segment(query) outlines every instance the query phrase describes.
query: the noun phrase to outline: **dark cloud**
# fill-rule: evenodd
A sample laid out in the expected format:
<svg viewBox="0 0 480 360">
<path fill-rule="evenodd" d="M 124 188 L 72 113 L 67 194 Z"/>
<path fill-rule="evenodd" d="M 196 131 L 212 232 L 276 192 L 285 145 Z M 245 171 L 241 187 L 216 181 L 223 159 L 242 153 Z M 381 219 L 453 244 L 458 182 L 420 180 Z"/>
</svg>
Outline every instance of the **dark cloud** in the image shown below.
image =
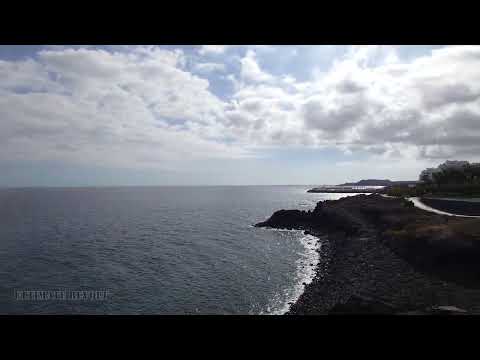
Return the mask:
<svg viewBox="0 0 480 360">
<path fill-rule="evenodd" d="M 257 112 L 261 110 L 263 105 L 262 104 L 261 100 L 257 99 L 249 99 L 242 101 L 240 104 L 240 108 L 250 112 Z"/>
<path fill-rule="evenodd" d="M 440 83 L 438 84 L 420 86 L 424 104 L 429 109 L 455 103 L 457 104 L 471 102 L 475 100 L 480 96 L 480 92 L 475 92 L 468 86 L 464 84 L 445 85 Z"/>
<path fill-rule="evenodd" d="M 227 113 L 226 114 L 226 118 L 228 122 L 229 125 L 236 127 L 244 128 L 249 126 L 251 122 L 251 120 L 248 114 L 240 112 L 241 111 L 232 111 Z"/>
<path fill-rule="evenodd" d="M 363 85 L 352 80 L 347 79 L 342 81 L 336 86 L 337 90 L 342 93 L 355 93 L 360 92 L 366 89 Z"/>
<path fill-rule="evenodd" d="M 366 144 L 373 144 L 381 139 L 386 142 L 418 146 L 421 148 L 420 152 L 421 156 L 439 158 L 444 157 L 457 151 L 465 154 L 475 150 L 480 138 L 480 115 L 467 111 L 459 111 L 439 122 L 427 123 L 422 122 L 422 113 L 415 111 L 411 111 L 402 118 L 392 119 L 375 124 L 370 124 L 364 127 L 361 136 Z"/>
<path fill-rule="evenodd" d="M 460 147 L 447 145 L 434 145 L 430 146 L 420 146 L 419 149 L 420 149 L 419 154 L 422 158 L 443 160 L 448 159 L 473 159 L 478 158 L 478 154 L 480 154 L 480 145 L 473 145 Z"/>
<path fill-rule="evenodd" d="M 305 124 L 307 128 L 321 130 L 327 133 L 339 133 L 347 129 L 357 123 L 365 115 L 366 109 L 366 103 L 359 101 L 357 101 L 352 104 L 341 106 L 334 110 L 326 109 L 322 101 L 318 100 L 311 100 L 305 104 L 303 109 L 304 113 Z"/>
<path fill-rule="evenodd" d="M 415 142 L 414 138 L 419 134 L 417 132 L 420 125 L 421 115 L 419 111 L 411 109 L 412 110 L 406 110 L 399 113 L 389 113 L 388 108 L 384 110 L 388 113 L 384 115 L 379 115 L 379 121 L 370 121 L 363 125 L 360 130 L 360 138 L 367 144 L 382 142 Z"/>
<path fill-rule="evenodd" d="M 468 132 L 475 131 L 480 131 L 480 114 L 467 110 L 461 110 L 454 113 L 454 114 L 447 118 L 447 122 L 449 127 L 452 131 L 456 131 L 463 130 Z"/>
</svg>

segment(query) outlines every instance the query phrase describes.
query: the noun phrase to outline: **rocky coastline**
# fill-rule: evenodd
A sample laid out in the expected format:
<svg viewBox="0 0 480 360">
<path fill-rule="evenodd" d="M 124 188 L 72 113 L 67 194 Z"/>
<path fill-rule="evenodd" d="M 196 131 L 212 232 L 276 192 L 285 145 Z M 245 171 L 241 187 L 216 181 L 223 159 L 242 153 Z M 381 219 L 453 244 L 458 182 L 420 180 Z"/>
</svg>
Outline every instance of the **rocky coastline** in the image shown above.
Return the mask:
<svg viewBox="0 0 480 360">
<path fill-rule="evenodd" d="M 408 201 L 396 198 L 386 198 L 376 194 L 368 195 L 363 194 L 335 200 L 320 201 L 313 211 L 287 210 L 277 211 L 267 220 L 255 226 L 289 229 L 299 229 L 318 237 L 327 236 L 328 242 L 319 249 L 322 260 L 317 268 L 314 280 L 305 286 L 305 290 L 298 300 L 291 306 L 287 315 L 324 314 L 480 314 L 480 219 L 454 218 L 427 212 L 416 208 Z"/>
</svg>

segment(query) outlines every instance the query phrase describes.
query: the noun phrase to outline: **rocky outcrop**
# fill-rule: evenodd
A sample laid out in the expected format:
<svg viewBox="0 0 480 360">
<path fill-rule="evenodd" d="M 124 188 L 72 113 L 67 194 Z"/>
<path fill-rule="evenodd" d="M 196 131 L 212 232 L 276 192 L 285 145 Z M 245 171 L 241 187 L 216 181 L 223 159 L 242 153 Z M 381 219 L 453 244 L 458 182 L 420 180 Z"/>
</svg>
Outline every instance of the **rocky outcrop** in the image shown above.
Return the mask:
<svg viewBox="0 0 480 360">
<path fill-rule="evenodd" d="M 344 303 L 338 303 L 330 310 L 329 314 L 335 315 L 354 314 L 394 314 L 398 311 L 394 305 L 385 302 L 375 298 L 362 296 L 358 295 L 353 295 Z"/>
<path fill-rule="evenodd" d="M 360 195 L 333 201 L 319 202 L 313 211 L 283 210 L 276 212 L 266 221 L 255 225 L 277 228 L 310 230 L 328 233 L 334 232 L 341 233 L 343 237 L 361 236 L 366 233 L 374 233 L 377 238 L 407 260 L 422 266 L 438 267 L 440 272 L 442 266 L 448 266 L 450 272 L 456 263 L 459 269 L 465 270 L 467 265 L 476 265 L 480 279 L 480 224 L 480 219 L 454 218 L 427 212 L 413 207 L 411 202 L 402 199 L 390 198 L 385 198 L 378 195 Z M 471 266 L 468 266 L 469 270 L 473 270 Z"/>
<path fill-rule="evenodd" d="M 347 204 L 341 200 L 319 202 L 313 211 L 285 210 L 281 210 L 276 212 L 266 221 L 256 224 L 257 227 L 266 227 L 290 229 L 333 231 L 341 231 L 347 234 L 358 234 L 362 228 L 362 222 L 355 214 L 350 207 L 352 203 Z M 355 197 L 361 201 L 368 197 L 362 194 Z"/>
<path fill-rule="evenodd" d="M 387 315 L 469 315 L 468 311 L 459 308 L 455 306 L 434 306 L 412 310 L 404 311 L 397 309 L 393 304 L 387 303 L 375 298 L 360 296 L 362 295 L 353 295 L 344 303 L 338 303 L 329 312 L 330 315 L 351 315 L 353 314 L 358 315 L 365 314 L 372 315 L 370 314 Z"/>
<path fill-rule="evenodd" d="M 358 195 L 333 201 L 319 202 L 313 211 L 285 210 L 277 211 L 267 220 L 255 226 L 290 229 L 300 229 L 318 235 L 328 235 L 329 242 L 322 259 L 328 259 L 328 267 L 317 270 L 317 276 L 311 284 L 307 285 L 303 294 L 290 310 L 290 314 L 320 314 L 348 312 L 365 313 L 407 313 L 413 311 L 420 311 L 437 306 L 457 306 L 468 311 L 480 311 L 480 258 L 480 219 L 454 218 L 427 212 L 411 206 L 410 202 L 396 198 L 386 198 L 379 195 Z"/>
</svg>

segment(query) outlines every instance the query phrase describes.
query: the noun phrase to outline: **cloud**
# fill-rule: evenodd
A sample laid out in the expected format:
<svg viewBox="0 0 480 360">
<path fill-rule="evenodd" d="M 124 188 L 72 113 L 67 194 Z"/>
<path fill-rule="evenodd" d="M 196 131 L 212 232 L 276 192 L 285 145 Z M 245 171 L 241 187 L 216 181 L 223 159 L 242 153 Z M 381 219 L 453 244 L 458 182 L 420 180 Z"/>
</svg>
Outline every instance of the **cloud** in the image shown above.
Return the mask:
<svg viewBox="0 0 480 360">
<path fill-rule="evenodd" d="M 217 55 L 225 53 L 228 49 L 234 47 L 231 45 L 204 45 L 199 47 L 198 53 L 201 55 L 211 55 L 209 54 Z"/>
<path fill-rule="evenodd" d="M 0 118 L 0 137 L 2 144 L 1 160 L 51 160 L 76 163 L 131 167 L 146 166 L 160 167 L 165 164 L 188 159 L 217 158 L 232 158 L 248 156 L 247 151 L 218 141 L 209 140 L 209 136 L 218 135 L 221 130 L 215 126 L 217 117 L 223 114 L 224 103 L 209 91 L 209 81 L 182 70 L 183 53 L 179 51 L 169 51 L 150 47 L 137 49 L 131 52 L 111 52 L 95 49 L 65 49 L 40 51 L 37 60 L 0 62 L 0 74 L 9 75 L 0 84 Z"/>
<path fill-rule="evenodd" d="M 406 61 L 399 56 L 396 47 L 369 46 L 351 47 L 311 77 L 300 81 L 293 69 L 273 71 L 267 59 L 275 59 L 275 47 L 242 47 L 230 53 L 228 45 L 207 45 L 191 52 L 154 46 L 140 46 L 104 49 L 79 47 L 48 48 L 27 59 L 0 61 L 0 122 L 1 160 L 47 160 L 108 166 L 173 168 L 207 159 L 238 159 L 261 155 L 261 148 L 337 148 L 348 154 L 365 153 L 388 164 L 389 158 L 411 163 L 412 159 L 425 163 L 440 158 L 464 157 L 473 161 L 479 157 L 480 119 L 480 46 L 455 46 L 438 49 Z M 216 55 L 214 62 L 205 61 L 204 55 Z"/>
<path fill-rule="evenodd" d="M 240 60 L 241 64 L 241 76 L 245 81 L 252 82 L 267 82 L 273 80 L 273 76 L 263 71 L 258 64 L 254 50 L 248 50 L 245 56 Z"/>
<path fill-rule="evenodd" d="M 435 158 L 442 148 L 442 156 L 450 157 L 460 155 L 470 158 L 479 158 L 478 149 L 473 144 L 480 136 L 478 132 L 480 108 L 480 47 L 460 46 L 441 48 L 407 62 L 402 62 L 394 47 L 353 47 L 342 57 L 333 62 L 332 67 L 310 80 L 302 83 L 292 78 L 285 81 L 262 70 L 258 64 L 257 54 L 250 49 L 242 60 L 241 77 L 244 81 L 233 96 L 238 103 L 238 112 L 257 116 L 262 119 L 261 136 L 252 131 L 245 132 L 252 143 L 285 146 L 304 144 L 308 146 L 332 146 L 344 149 L 356 147 L 371 153 L 394 157 Z M 244 121 L 244 127 L 251 129 L 251 122 Z M 383 149 L 373 145 L 386 144 Z"/>
<path fill-rule="evenodd" d="M 320 130 L 330 135 L 334 135 L 349 128 L 351 126 L 361 121 L 366 112 L 364 102 L 356 100 L 348 104 L 332 105 L 326 104 L 320 99 L 316 99 L 314 100 L 309 100 L 304 106 L 304 117 L 307 128 L 316 129 Z"/>
<path fill-rule="evenodd" d="M 427 84 L 419 85 L 423 87 L 422 91 L 424 103 L 427 109 L 432 110 L 437 107 L 453 104 L 458 104 L 472 102 L 480 96 L 480 92 L 475 92 L 468 86 L 462 83 L 456 84 L 437 84 L 433 85 Z"/>
<path fill-rule="evenodd" d="M 345 80 L 338 83 L 337 86 L 337 90 L 341 93 L 345 93 L 347 94 L 360 92 L 366 89 L 365 87 L 358 83 L 350 79 L 345 79 Z"/>
<path fill-rule="evenodd" d="M 194 68 L 197 72 L 202 73 L 221 72 L 225 72 L 226 68 L 224 64 L 216 63 L 198 63 L 194 65 Z"/>
<path fill-rule="evenodd" d="M 226 54 L 229 50 L 234 49 L 249 49 L 258 51 L 263 53 L 267 53 L 275 51 L 276 47 L 269 45 L 203 45 L 199 47 L 197 51 L 199 55 L 204 56 L 208 55 L 213 56 L 218 56 Z"/>
</svg>

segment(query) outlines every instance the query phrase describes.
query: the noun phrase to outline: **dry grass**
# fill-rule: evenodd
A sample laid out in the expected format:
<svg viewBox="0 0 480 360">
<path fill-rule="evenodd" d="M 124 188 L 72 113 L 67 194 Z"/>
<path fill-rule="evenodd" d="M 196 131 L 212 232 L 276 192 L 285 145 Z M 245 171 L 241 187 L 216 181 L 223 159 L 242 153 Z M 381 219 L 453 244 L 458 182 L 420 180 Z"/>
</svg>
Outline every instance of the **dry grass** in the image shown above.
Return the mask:
<svg viewBox="0 0 480 360">
<path fill-rule="evenodd" d="M 403 241 L 404 240 L 415 240 L 424 239 L 431 243 L 438 241 L 448 240 L 454 243 L 467 241 L 473 243 L 480 242 L 480 220 L 476 219 L 461 219 L 440 224 L 424 223 L 417 223 L 409 224 L 400 229 L 392 229 L 385 231 L 385 234 L 393 240 Z"/>
<path fill-rule="evenodd" d="M 451 229 L 456 235 L 466 237 L 468 236 L 469 238 L 480 241 L 480 219 L 467 219 L 461 222 L 456 222 L 449 224 Z"/>
</svg>

